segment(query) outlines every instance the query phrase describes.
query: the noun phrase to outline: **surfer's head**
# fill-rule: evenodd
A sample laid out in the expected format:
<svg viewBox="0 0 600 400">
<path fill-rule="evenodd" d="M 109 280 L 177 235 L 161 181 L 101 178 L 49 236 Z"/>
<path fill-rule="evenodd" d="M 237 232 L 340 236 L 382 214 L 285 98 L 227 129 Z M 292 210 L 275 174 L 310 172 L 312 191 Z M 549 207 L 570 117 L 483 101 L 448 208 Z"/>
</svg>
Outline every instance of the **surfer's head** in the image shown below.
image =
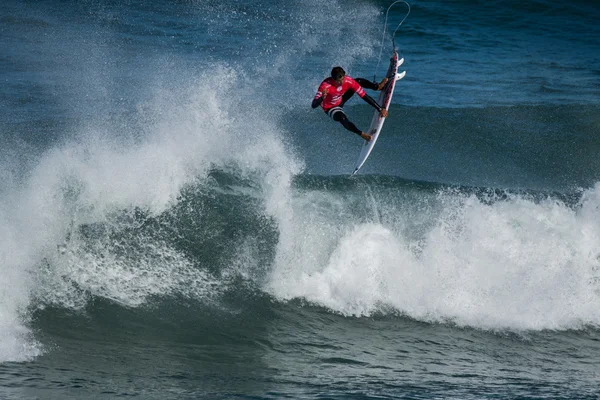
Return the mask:
<svg viewBox="0 0 600 400">
<path fill-rule="evenodd" d="M 331 77 L 337 82 L 341 84 L 346 74 L 346 73 L 342 67 L 339 66 L 335 66 L 331 71 Z"/>
</svg>

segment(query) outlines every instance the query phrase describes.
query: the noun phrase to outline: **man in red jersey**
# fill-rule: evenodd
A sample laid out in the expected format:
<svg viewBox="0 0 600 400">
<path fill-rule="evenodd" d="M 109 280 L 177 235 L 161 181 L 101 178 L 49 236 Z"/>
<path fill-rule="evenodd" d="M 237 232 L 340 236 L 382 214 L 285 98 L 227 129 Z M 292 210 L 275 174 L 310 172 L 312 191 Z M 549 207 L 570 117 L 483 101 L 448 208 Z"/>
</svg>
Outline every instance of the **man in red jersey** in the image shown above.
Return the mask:
<svg viewBox="0 0 600 400">
<path fill-rule="evenodd" d="M 382 117 L 388 117 L 388 111 L 382 108 L 378 103 L 365 92 L 363 88 L 377 90 L 381 90 L 385 85 L 388 79 L 384 78 L 379 84 L 360 78 L 354 79 L 349 76 L 347 76 L 343 68 L 338 66 L 333 68 L 330 77 L 325 79 L 320 85 L 316 94 L 312 102 L 312 108 L 316 108 L 320 105 L 326 114 L 330 116 L 333 120 L 339 122 L 348 130 L 355 133 L 368 141 L 372 139 L 371 135 L 361 131 L 348 119 L 342 108 L 346 102 L 356 93 L 369 104 L 379 111 Z"/>
</svg>

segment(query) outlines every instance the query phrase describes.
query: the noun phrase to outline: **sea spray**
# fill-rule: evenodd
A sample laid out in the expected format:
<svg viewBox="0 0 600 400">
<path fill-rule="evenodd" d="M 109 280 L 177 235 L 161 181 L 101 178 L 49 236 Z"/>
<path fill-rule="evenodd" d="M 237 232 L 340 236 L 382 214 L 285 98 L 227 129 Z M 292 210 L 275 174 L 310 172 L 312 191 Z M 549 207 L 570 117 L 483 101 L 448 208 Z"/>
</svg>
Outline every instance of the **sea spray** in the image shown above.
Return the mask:
<svg viewBox="0 0 600 400">
<path fill-rule="evenodd" d="M 180 251 L 164 233 L 178 233 L 170 224 L 157 233 L 144 230 L 143 225 L 167 216 L 181 200 L 182 191 L 191 187 L 201 188 L 210 183 L 209 174 L 216 169 L 231 169 L 254 180 L 258 189 L 257 196 L 275 208 L 283 201 L 292 175 L 299 170 L 300 164 L 290 156 L 275 121 L 258 112 L 256 105 L 248 106 L 247 97 L 252 91 L 242 76 L 225 67 L 217 67 L 210 72 L 188 81 L 195 82 L 193 87 L 169 83 L 158 85 L 157 96 L 141 107 L 138 115 L 132 115 L 128 124 L 87 126 L 78 138 L 65 140 L 62 145 L 47 150 L 22 182 L 3 199 L 2 208 L 5 263 L 3 309 L 6 323 L 4 360 L 19 359 L 37 354 L 36 343 L 27 341 L 27 310 L 53 305 L 75 310 L 82 310 L 90 299 L 101 297 L 132 308 L 141 305 L 150 297 L 178 293 L 197 298 L 210 297 L 219 293 L 219 287 L 227 284 L 211 274 L 211 266 Z M 135 133 L 137 138 L 123 138 L 123 131 Z M 31 349 L 20 356 L 21 347 Z"/>
</svg>

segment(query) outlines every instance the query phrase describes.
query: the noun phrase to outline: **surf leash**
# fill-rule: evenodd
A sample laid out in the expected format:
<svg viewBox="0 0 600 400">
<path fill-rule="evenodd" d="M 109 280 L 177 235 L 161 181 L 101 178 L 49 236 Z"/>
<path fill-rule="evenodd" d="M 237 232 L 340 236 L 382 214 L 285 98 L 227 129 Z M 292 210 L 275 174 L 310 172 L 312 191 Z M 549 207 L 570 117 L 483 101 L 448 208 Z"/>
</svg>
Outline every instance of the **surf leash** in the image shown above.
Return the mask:
<svg viewBox="0 0 600 400">
<path fill-rule="evenodd" d="M 382 55 L 385 40 L 385 36 L 387 27 L 388 15 L 391 8 L 398 3 L 404 3 L 408 8 L 405 16 L 397 26 L 392 36 L 393 51 L 397 51 L 396 50 L 395 38 L 398 30 L 410 13 L 410 4 L 403 0 L 397 0 L 388 7 L 386 13 L 383 32 L 381 44 L 380 48 L 380 52 L 375 72 L 373 81 L 376 81 L 376 73 L 379 67 Z"/>
</svg>

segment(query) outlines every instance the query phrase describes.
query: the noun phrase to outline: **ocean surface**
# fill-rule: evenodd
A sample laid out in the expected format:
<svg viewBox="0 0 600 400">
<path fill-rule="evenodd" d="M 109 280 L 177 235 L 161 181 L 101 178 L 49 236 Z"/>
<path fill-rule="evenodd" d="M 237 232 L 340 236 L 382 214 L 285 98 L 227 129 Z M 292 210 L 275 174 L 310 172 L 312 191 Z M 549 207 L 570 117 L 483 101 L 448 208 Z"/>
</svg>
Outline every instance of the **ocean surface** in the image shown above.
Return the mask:
<svg viewBox="0 0 600 400">
<path fill-rule="evenodd" d="M 363 0 L 332 1 L 100 0 L 3 0 L 0 12 L 0 399 L 600 399 L 600 5 L 597 1 L 509 0 L 415 0 L 395 39 L 407 74 L 398 84 L 387 121 L 373 153 L 357 177 L 349 178 L 363 141 L 309 106 L 317 87 L 334 65 L 342 65 L 351 76 L 382 79 L 392 50 L 391 33 L 406 14 L 406 5 L 392 7 L 383 37 L 387 1 Z M 365 130 L 374 109 L 356 97 L 346 107 L 350 119 Z"/>
</svg>

